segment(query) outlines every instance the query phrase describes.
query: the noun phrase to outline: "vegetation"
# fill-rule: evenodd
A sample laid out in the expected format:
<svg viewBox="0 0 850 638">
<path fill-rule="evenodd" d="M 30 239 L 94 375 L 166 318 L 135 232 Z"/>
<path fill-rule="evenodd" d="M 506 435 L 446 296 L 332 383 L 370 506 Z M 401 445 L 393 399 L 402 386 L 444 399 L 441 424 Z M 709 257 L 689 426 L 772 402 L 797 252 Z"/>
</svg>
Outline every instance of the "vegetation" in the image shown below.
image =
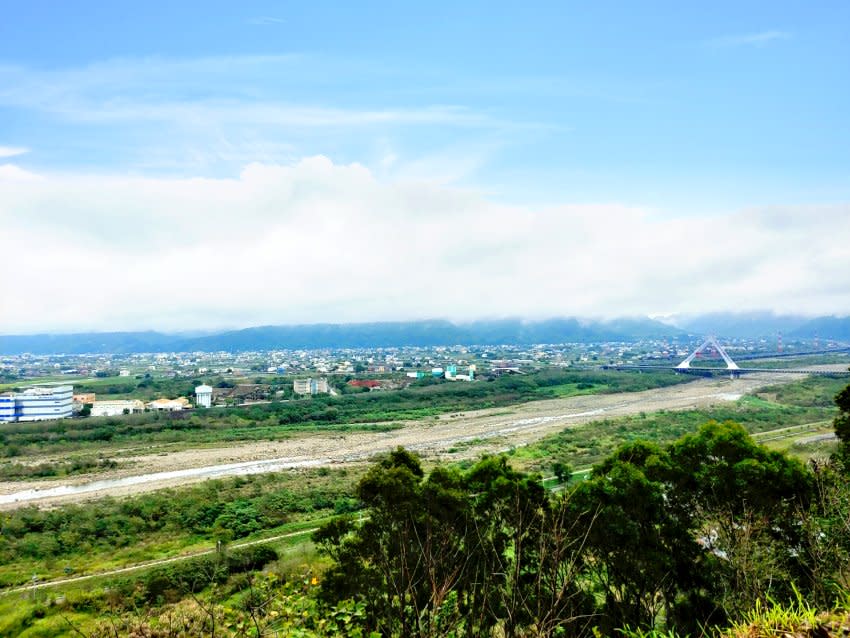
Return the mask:
<svg viewBox="0 0 850 638">
<path fill-rule="evenodd" d="M 350 598 L 366 602 L 367 626 L 385 635 L 443 635 L 449 626 L 460 635 L 550 636 L 587 634 L 593 624 L 609 634 L 619 627 L 673 626 L 695 632 L 701 624 L 735 618 L 762 597 L 788 598 L 791 582 L 818 596 L 810 574 L 836 564 L 790 552 L 801 544 L 797 526 L 827 512 L 814 502 L 816 477 L 797 461 L 756 445 L 737 424 L 711 423 L 664 449 L 644 442 L 627 445 L 593 469 L 592 477 L 553 499 L 548 496 L 536 477 L 515 472 L 502 457 L 486 459 L 464 472 L 437 467 L 427 478 L 415 458 L 401 449 L 371 469 L 358 486 L 358 495 L 370 509 L 370 520 L 358 526 L 344 517 L 325 527 L 315 537 L 334 562 L 322 584 L 322 599 L 329 603 Z M 841 552 L 850 547 L 850 536 L 844 535 Z M 832 475 L 830 485 L 844 484 Z"/>
<path fill-rule="evenodd" d="M 836 413 L 834 398 L 844 385 L 844 380 L 826 377 L 814 377 L 787 384 L 766 387 L 754 396 L 746 396 L 736 401 L 706 409 L 644 413 L 632 416 L 597 420 L 583 426 L 571 426 L 534 444 L 514 450 L 511 457 L 516 464 L 538 471 L 546 471 L 554 458 L 577 468 L 587 468 L 613 453 L 621 444 L 641 440 L 662 444 L 671 442 L 682 436 L 696 431 L 701 425 L 710 420 L 738 422 L 751 434 L 765 433 L 781 428 L 810 425 L 814 428 L 829 423 Z"/>
<path fill-rule="evenodd" d="M 111 459 L 99 457 L 100 458 L 76 458 L 65 461 L 31 464 L 13 463 L 0 465 L 0 480 L 29 479 L 51 477 L 59 477 L 83 473 L 88 473 L 117 468 L 117 462 Z"/>
<path fill-rule="evenodd" d="M 105 444 L 120 447 L 139 442 L 193 444 L 247 440 L 275 440 L 314 429 L 348 431 L 361 429 L 380 430 L 395 428 L 400 420 L 428 418 L 452 411 L 495 407 L 577 393 L 636 391 L 688 381 L 689 377 L 666 372 L 639 375 L 620 372 L 587 371 L 569 372 L 550 370 L 533 375 L 511 376 L 471 383 L 459 383 L 431 380 L 418 382 L 406 390 L 360 393 L 334 397 L 322 395 L 295 401 L 282 401 L 231 409 L 214 409 L 189 413 L 146 413 L 123 416 L 5 424 L 0 435 L 0 458 L 35 454 L 95 450 L 101 452 Z"/>
<path fill-rule="evenodd" d="M 157 495 L 43 512 L 26 508 L 8 519 L 14 526 L 32 518 L 34 527 L 52 525 L 56 537 L 81 518 L 87 538 L 116 524 L 117 534 L 71 552 L 100 552 L 118 543 L 120 530 L 151 520 L 164 521 L 158 530 L 139 528 L 133 542 L 144 544 L 163 530 L 173 536 L 206 540 L 247 538 L 303 516 L 340 511 L 313 535 L 321 555 L 306 554 L 296 560 L 281 546 L 224 549 L 209 555 L 70 590 L 67 595 L 33 594 L 11 606 L 11 596 L 0 598 L 0 635 L 169 636 L 337 636 L 670 636 L 704 635 L 763 636 L 809 628 L 817 635 L 843 627 L 845 616 L 815 613 L 846 604 L 850 572 L 850 484 L 845 455 L 850 389 L 837 396 L 838 411 L 832 423 L 843 445 L 832 458 L 806 463 L 758 444 L 738 423 L 711 421 L 666 444 L 636 439 L 619 446 L 595 464 L 587 480 L 575 482 L 552 494 L 537 475 L 512 468 L 507 457 L 487 457 L 469 466 L 436 466 L 427 471 L 416 456 L 400 448 L 380 459 L 350 488 L 345 476 L 326 471 L 225 481 Z M 804 384 L 786 393 L 783 405 L 810 411 L 818 401 L 824 386 Z M 19 573 L 26 573 L 20 531 L 11 531 L 3 548 Z M 787 417 L 774 407 L 772 392 L 736 406 Z M 550 456 L 562 476 L 569 472 L 569 458 Z M 266 510 L 276 493 L 284 504 L 271 506 L 274 521 Z M 61 565 L 63 548 L 53 558 Z"/>
<path fill-rule="evenodd" d="M 32 506 L 0 513 L 0 585 L 23 584 L 33 574 L 50 577 L 155 558 L 162 554 L 219 540 L 227 542 L 274 530 L 289 531 L 287 524 L 320 519 L 327 516 L 356 510 L 360 506 L 353 496 L 349 471 L 323 469 L 297 474 L 270 474 L 211 481 L 178 490 L 165 490 L 121 500 L 101 499 L 94 503 L 42 510 Z"/>
</svg>

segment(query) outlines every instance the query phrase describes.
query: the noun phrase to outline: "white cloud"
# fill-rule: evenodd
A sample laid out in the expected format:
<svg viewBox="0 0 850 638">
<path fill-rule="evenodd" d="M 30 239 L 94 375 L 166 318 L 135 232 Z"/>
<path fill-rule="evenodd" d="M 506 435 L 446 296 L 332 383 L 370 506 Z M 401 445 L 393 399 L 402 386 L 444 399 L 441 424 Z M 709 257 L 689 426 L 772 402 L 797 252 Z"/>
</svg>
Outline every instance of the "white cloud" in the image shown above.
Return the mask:
<svg viewBox="0 0 850 638">
<path fill-rule="evenodd" d="M 0 158 L 5 158 L 12 157 L 28 153 L 29 149 L 22 147 L 18 147 L 4 146 L 0 145 Z"/>
<path fill-rule="evenodd" d="M 788 32 L 777 30 L 768 30 L 760 32 L 727 36 L 712 39 L 707 43 L 711 46 L 723 48 L 726 47 L 734 47 L 749 46 L 762 47 L 777 41 L 789 39 L 792 35 Z"/>
<path fill-rule="evenodd" d="M 768 308 L 779 311 L 850 312 L 850 252 L 845 249 L 850 230 L 850 205 L 765 207 L 719 215 L 670 219 L 653 210 L 617 204 L 563 205 L 538 208 L 497 204 L 474 192 L 423 181 L 383 181 L 359 164 L 339 165 L 324 157 L 309 157 L 291 165 L 251 164 L 233 179 L 162 179 L 92 175 L 46 175 L 36 182 L 0 178 L 0 224 L 4 229 L 4 280 L 17 283 L 10 288 L 13 299 L 0 313 L 0 333 L 52 329 L 213 328 L 225 325 L 443 317 L 463 319 L 485 316 L 623 315 Z"/>
<path fill-rule="evenodd" d="M 0 182 L 5 181 L 36 181 L 41 178 L 36 174 L 25 170 L 13 164 L 0 164 Z"/>
</svg>

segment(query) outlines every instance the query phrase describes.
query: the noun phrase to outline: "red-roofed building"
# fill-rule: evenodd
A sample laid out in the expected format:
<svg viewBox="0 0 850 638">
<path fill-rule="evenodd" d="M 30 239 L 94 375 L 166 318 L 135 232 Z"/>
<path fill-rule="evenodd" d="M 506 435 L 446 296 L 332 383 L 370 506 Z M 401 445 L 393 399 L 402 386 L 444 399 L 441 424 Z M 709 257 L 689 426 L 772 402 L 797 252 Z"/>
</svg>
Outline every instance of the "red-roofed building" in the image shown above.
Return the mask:
<svg viewBox="0 0 850 638">
<path fill-rule="evenodd" d="M 362 380 L 355 379 L 348 382 L 348 385 L 354 387 L 363 387 L 371 389 L 377 388 L 381 387 L 381 382 L 378 380 L 370 380 L 366 379 Z"/>
</svg>

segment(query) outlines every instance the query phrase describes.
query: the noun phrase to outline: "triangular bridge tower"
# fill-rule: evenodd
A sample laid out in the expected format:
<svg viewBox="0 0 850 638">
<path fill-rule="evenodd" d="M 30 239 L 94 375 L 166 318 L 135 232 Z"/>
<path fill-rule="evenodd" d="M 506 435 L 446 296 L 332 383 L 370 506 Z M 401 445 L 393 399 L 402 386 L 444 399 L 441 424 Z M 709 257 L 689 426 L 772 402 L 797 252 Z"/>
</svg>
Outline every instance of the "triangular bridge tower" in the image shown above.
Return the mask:
<svg viewBox="0 0 850 638">
<path fill-rule="evenodd" d="M 739 366 L 734 362 L 719 343 L 715 337 L 711 336 L 706 339 L 699 347 L 678 365 L 674 370 L 685 371 L 690 370 L 691 363 L 697 355 L 710 346 L 713 346 L 723 359 L 728 370 L 734 372 L 739 370 Z"/>
</svg>

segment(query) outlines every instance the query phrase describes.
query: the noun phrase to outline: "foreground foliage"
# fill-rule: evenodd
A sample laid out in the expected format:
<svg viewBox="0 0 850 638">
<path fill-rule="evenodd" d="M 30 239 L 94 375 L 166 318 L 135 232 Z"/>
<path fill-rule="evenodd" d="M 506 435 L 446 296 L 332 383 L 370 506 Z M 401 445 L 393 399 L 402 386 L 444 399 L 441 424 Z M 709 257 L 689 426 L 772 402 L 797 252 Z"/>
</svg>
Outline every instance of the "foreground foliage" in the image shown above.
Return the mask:
<svg viewBox="0 0 850 638">
<path fill-rule="evenodd" d="M 627 444 L 593 468 L 588 480 L 571 486 L 553 499 L 542 489 L 538 476 L 518 473 L 502 458 L 487 458 L 465 471 L 439 467 L 426 476 L 416 456 L 400 449 L 384 458 L 363 477 L 356 492 L 372 514 L 364 523 L 345 516 L 324 527 L 314 537 L 333 562 L 321 586 L 321 599 L 328 605 L 350 598 L 366 604 L 366 627 L 387 636 L 584 636 L 594 631 L 610 635 L 623 626 L 639 631 L 673 630 L 690 635 L 745 619 L 746 613 L 767 600 L 790 604 L 797 600 L 824 609 L 832 603 L 835 591 L 850 584 L 850 491 L 842 458 L 808 465 L 759 445 L 735 422 L 711 422 L 666 447 L 640 441 Z M 838 396 L 837 430 L 847 422 L 846 390 Z"/>
</svg>

